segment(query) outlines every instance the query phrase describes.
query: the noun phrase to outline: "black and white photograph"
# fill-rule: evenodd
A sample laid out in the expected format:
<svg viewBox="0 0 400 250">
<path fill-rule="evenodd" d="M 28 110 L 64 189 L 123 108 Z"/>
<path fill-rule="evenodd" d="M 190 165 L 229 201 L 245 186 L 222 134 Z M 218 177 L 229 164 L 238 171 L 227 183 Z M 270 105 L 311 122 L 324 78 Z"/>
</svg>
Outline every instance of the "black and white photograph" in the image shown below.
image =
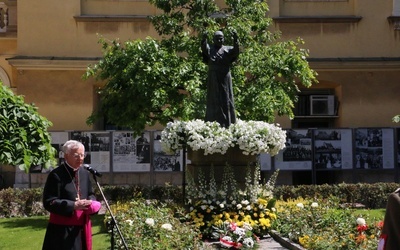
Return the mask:
<svg viewBox="0 0 400 250">
<path fill-rule="evenodd" d="M 72 131 L 71 134 L 71 139 L 79 141 L 83 143 L 85 150 L 86 155 L 84 160 L 84 164 L 87 164 L 99 171 L 104 172 L 110 172 L 110 132 L 105 131 L 95 132 L 97 131 L 92 132 Z"/>
<path fill-rule="evenodd" d="M 355 169 L 373 169 L 393 168 L 395 167 L 388 161 L 392 161 L 394 156 L 393 148 L 393 144 L 394 132 L 392 129 L 372 128 L 360 128 L 355 130 Z"/>
<path fill-rule="evenodd" d="M 62 147 L 64 144 L 69 138 L 68 132 L 50 132 L 51 138 L 51 144 L 56 150 L 56 157 L 58 165 L 59 166 L 64 160 L 64 153 L 62 149 Z"/>
<path fill-rule="evenodd" d="M 350 169 L 352 168 L 352 134 L 351 129 L 318 129 L 314 131 L 314 163 L 315 169 L 319 170 Z"/>
<path fill-rule="evenodd" d="M 312 166 L 312 130 L 306 129 L 287 129 L 286 132 L 286 142 L 285 147 L 279 154 L 274 157 L 275 168 L 283 170 L 311 170 Z"/>
<path fill-rule="evenodd" d="M 153 150 L 154 154 L 153 161 L 153 170 L 156 171 L 181 171 L 182 167 L 181 168 L 182 162 L 182 150 L 178 151 L 174 154 L 168 154 L 162 150 L 161 143 L 161 131 L 155 131 L 154 134 L 154 138 L 153 142 L 154 142 Z"/>
<path fill-rule="evenodd" d="M 113 155 L 113 170 L 116 172 L 121 172 L 150 171 L 150 132 L 143 133 L 139 136 L 135 136 L 132 131 L 112 131 Z"/>
</svg>

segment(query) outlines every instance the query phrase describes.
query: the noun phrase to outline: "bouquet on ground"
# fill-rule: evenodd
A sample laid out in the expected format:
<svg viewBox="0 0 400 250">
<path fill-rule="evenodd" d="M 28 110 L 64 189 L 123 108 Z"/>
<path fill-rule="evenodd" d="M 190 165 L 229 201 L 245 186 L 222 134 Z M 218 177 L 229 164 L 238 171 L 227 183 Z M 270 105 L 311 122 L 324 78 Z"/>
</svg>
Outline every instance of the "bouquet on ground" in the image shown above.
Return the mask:
<svg viewBox="0 0 400 250">
<path fill-rule="evenodd" d="M 225 248 L 236 249 L 254 249 L 258 243 L 259 239 L 252 231 L 253 230 L 250 224 L 246 223 L 243 223 L 243 226 L 239 227 L 237 223 L 226 221 L 219 226 L 214 226 L 213 237 L 218 240 L 221 246 Z"/>
</svg>

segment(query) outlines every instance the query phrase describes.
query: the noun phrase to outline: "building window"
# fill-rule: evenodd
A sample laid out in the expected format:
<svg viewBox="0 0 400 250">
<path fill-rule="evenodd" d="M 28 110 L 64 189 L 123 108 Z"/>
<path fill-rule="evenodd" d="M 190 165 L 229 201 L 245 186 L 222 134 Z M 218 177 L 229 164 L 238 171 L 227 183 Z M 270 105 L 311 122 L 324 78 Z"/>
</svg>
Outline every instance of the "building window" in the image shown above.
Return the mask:
<svg viewBox="0 0 400 250">
<path fill-rule="evenodd" d="M 298 101 L 295 105 L 294 111 L 295 117 L 292 122 L 292 128 L 328 128 L 333 127 L 334 123 L 334 118 L 337 118 L 339 103 L 333 89 L 319 89 L 317 90 L 305 90 L 300 93 Z"/>
</svg>

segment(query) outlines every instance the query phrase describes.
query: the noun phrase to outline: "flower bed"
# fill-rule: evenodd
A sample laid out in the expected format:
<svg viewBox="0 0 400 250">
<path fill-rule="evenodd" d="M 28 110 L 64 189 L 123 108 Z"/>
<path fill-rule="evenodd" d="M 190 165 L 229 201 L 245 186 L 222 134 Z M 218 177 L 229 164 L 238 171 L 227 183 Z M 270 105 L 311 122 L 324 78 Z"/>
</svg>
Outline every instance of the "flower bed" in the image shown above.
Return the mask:
<svg viewBox="0 0 400 250">
<path fill-rule="evenodd" d="M 368 215 L 362 215 L 358 210 L 346 209 L 340 208 L 339 204 L 333 196 L 327 200 L 314 201 L 299 199 L 286 202 L 279 201 L 276 206 L 277 212 L 277 217 L 272 226 L 281 236 L 289 238 L 292 241 L 299 244 L 306 249 L 320 250 L 329 249 L 353 249 L 376 250 L 383 225 L 381 218 L 369 218 Z"/>
<path fill-rule="evenodd" d="M 212 170 L 208 182 L 203 174 L 199 174 L 199 181 L 196 182 L 188 175 L 187 198 L 187 203 L 189 206 L 189 214 L 190 218 L 200 230 L 205 238 L 210 238 L 219 239 L 226 236 L 227 229 L 227 225 L 243 228 L 258 236 L 262 236 L 268 233 L 272 223 L 276 218 L 274 206 L 275 202 L 273 195 L 273 190 L 278 173 L 278 170 L 271 177 L 267 183 L 260 183 L 260 176 L 259 165 L 252 173 L 249 168 L 246 176 L 245 187 L 241 189 L 237 186 L 230 166 L 226 166 L 224 170 L 223 179 L 221 184 L 217 185 Z M 241 241 L 236 243 L 244 244 Z"/>
</svg>

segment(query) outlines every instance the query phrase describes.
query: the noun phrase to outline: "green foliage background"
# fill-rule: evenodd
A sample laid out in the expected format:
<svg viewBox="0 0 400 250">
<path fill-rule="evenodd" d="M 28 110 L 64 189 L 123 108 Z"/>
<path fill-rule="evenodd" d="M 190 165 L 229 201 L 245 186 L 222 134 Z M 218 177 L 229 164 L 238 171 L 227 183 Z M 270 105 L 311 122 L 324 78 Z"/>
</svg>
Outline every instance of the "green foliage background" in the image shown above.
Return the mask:
<svg viewBox="0 0 400 250">
<path fill-rule="evenodd" d="M 118 40 L 108 41 L 104 38 L 99 39 L 103 50 L 103 59 L 97 64 L 89 67 L 84 78 L 94 77 L 105 82 L 105 86 L 100 91 L 102 104 L 98 112 L 94 113 L 88 120 L 90 124 L 100 117 L 106 117 L 107 121 L 119 126 L 131 129 L 139 133 L 148 125 L 152 125 L 158 122 L 164 124 L 177 118 L 184 120 L 204 119 L 205 107 L 207 66 L 202 61 L 200 54 L 200 41 L 205 33 L 210 40 L 214 31 L 221 30 L 225 33 L 225 45 L 231 45 L 233 31 L 238 34 L 241 50 L 241 54 L 232 69 L 234 91 L 237 116 L 243 120 L 256 120 L 272 122 L 277 114 L 293 117 L 293 108 L 299 91 L 297 83 L 308 87 L 317 82 L 316 73 L 310 68 L 306 59 L 308 51 L 302 48 L 304 41 L 280 41 L 280 34 L 271 32 L 271 19 L 267 17 L 268 7 L 265 1 L 245 0 L 227 0 L 224 8 L 219 8 L 213 0 L 150 0 L 151 4 L 160 9 L 162 14 L 150 17 L 151 22 L 158 33 L 159 38 L 148 37 L 144 40 L 139 39 L 122 42 Z"/>
<path fill-rule="evenodd" d="M 47 167 L 55 163 L 55 150 L 51 145 L 51 137 L 47 130 L 52 124 L 51 122 L 37 112 L 37 108 L 33 105 L 26 104 L 23 97 L 15 95 L 11 90 L 0 82 L 0 163 L 3 164 L 18 166 L 23 170 L 28 171 L 31 166 L 36 165 L 43 165 Z"/>
</svg>

